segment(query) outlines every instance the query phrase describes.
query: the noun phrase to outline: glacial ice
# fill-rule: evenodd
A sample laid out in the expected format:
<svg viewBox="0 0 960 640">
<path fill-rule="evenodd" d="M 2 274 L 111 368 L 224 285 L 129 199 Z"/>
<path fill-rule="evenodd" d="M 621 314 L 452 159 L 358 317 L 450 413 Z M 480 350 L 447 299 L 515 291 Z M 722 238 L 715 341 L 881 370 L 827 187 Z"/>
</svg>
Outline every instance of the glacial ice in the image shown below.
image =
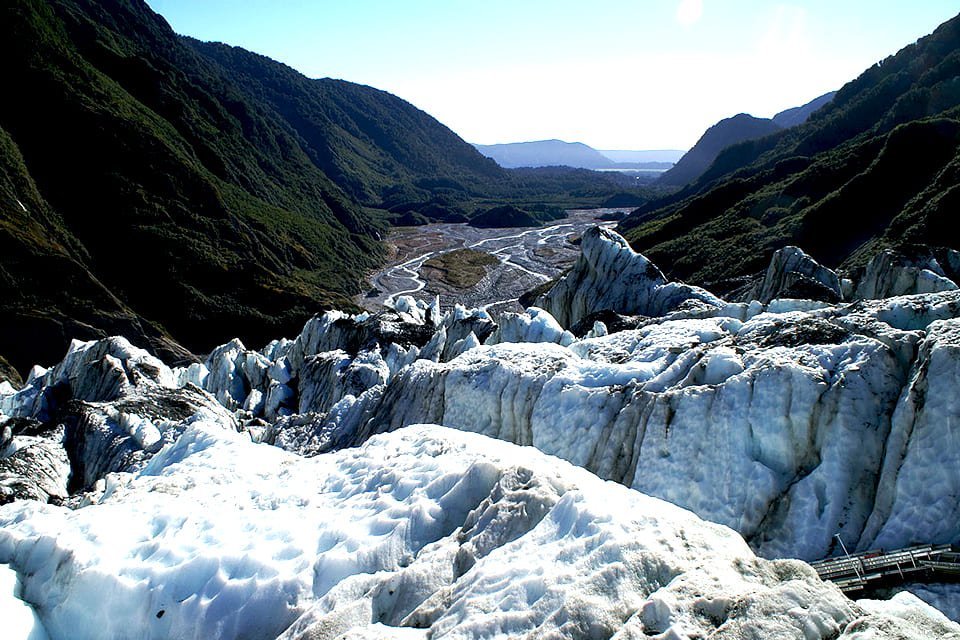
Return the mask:
<svg viewBox="0 0 960 640">
<path fill-rule="evenodd" d="M 889 421 L 903 384 L 899 363 L 884 343 L 843 331 L 829 322 L 794 313 L 783 316 L 763 314 L 745 323 L 729 318 L 671 321 L 576 343 L 569 348 L 545 344 L 504 344 L 477 348 L 446 364 L 420 361 L 396 374 L 371 410 L 371 418 L 356 428 L 359 442 L 369 433 L 395 429 L 410 423 L 429 421 L 525 444 L 581 465 L 602 476 L 688 507 L 705 518 L 731 526 L 747 536 L 762 555 L 819 558 L 829 553 L 834 533 L 856 540 L 872 506 L 872 488 L 881 462 Z M 848 464 L 851 447 L 861 452 L 858 465 Z"/>
<path fill-rule="evenodd" d="M 291 637 L 425 637 L 420 625 L 451 637 L 481 637 L 497 628 L 506 636 L 535 629 L 571 635 L 687 637 L 712 619 L 733 637 L 749 637 L 753 617 L 796 637 L 885 637 L 885 628 L 922 638 L 930 618 L 908 605 L 846 625 L 856 607 L 840 598 L 825 609 L 788 603 L 821 601 L 822 584 L 784 577 L 807 570 L 749 560 L 772 592 L 743 596 L 740 575 L 692 572 L 686 561 L 638 552 L 642 567 L 680 566 L 682 571 L 648 593 L 607 565 L 635 567 L 624 541 L 569 552 L 568 528 L 543 532 L 563 505 L 565 524 L 585 513 L 628 531 L 635 526 L 632 500 L 661 498 L 740 533 L 760 557 L 815 559 L 835 553 L 835 534 L 857 549 L 960 541 L 960 442 L 955 434 L 960 353 L 960 290 L 836 304 L 793 298 L 728 304 L 698 289 L 667 282 L 656 268 L 607 230 L 584 238 L 584 258 L 548 295 L 544 306 L 495 320 L 486 312 L 398 298 L 392 311 L 354 316 L 333 310 L 309 320 L 300 335 L 251 350 L 236 339 L 214 350 L 203 362 L 174 370 L 121 338 L 72 344 L 62 363 L 32 371 L 22 389 L 0 386 L 0 496 L 62 503 L 77 510 L 20 502 L 1 508 L 0 514 L 17 513 L 0 526 L 0 562 L 13 565 L 52 637 L 62 637 L 71 616 L 92 605 L 88 593 L 46 592 L 61 585 L 59 562 L 78 588 L 118 590 L 112 616 L 136 608 L 142 628 L 169 634 L 280 634 Z M 329 516 L 345 485 L 321 497 L 319 479 L 351 455 L 376 457 L 382 467 L 350 499 L 378 489 L 385 502 L 358 521 Z M 565 488 L 591 477 L 586 471 L 654 497 L 630 499 L 600 517 L 594 503 L 582 507 Z M 539 459 L 553 474 L 528 489 L 518 470 L 488 469 L 479 460 Z M 430 502 L 409 503 L 419 472 L 439 474 L 422 486 L 463 486 L 466 508 L 431 493 Z M 204 621 L 190 631 L 153 598 L 191 587 L 190 619 Z M 305 542 L 292 524 L 252 525 L 250 518 L 301 517 L 304 528 L 334 532 Z M 470 458 L 444 469 L 412 458 L 452 447 Z M 141 537 L 131 543 L 94 523 L 131 517 Z M 612 305 L 612 314 L 638 313 L 613 331 L 592 316 Z M 2 536 L 31 535 L 36 526 L 36 558 Z M 602 504 L 639 494 L 604 483 Z M 386 479 L 387 449 L 410 466 Z M 586 318 L 593 328 L 580 340 L 563 328 Z M 92 564 L 98 545 L 117 542 L 117 553 Z M 417 438 L 446 443 L 401 450 Z M 193 537 L 188 545 L 170 523 L 181 523 Z M 253 621 L 269 609 L 276 628 Z M 157 521 L 130 506 L 142 499 Z M 537 447 L 545 455 L 481 437 Z M 691 595 L 713 583 L 711 600 Z M 414 425 L 437 424 L 476 436 Z M 684 545 L 666 536 L 671 555 Z M 277 567 L 298 557 L 297 570 Z M 144 547 L 153 536 L 170 544 Z"/>
<path fill-rule="evenodd" d="M 633 251 L 625 239 L 609 229 L 594 227 L 583 234 L 581 244 L 581 256 L 568 273 L 564 276 L 545 294 L 539 297 L 534 304 L 550 313 L 563 327 L 570 327 L 591 313 L 605 309 L 612 309 L 619 313 L 653 316 L 662 316 L 683 306 L 697 308 L 723 306 L 724 302 L 704 289 L 667 280 L 659 269 L 643 256 Z"/>
<path fill-rule="evenodd" d="M 505 313 L 499 318 L 497 327 L 491 336 L 486 340 L 485 344 L 496 344 L 504 342 L 524 342 L 529 343 L 550 342 L 568 346 L 575 341 L 575 335 L 563 329 L 554 317 L 545 311 L 536 307 L 530 307 L 522 313 Z"/>
<path fill-rule="evenodd" d="M 931 252 L 925 255 L 909 256 L 890 250 L 885 250 L 870 260 L 856 288 L 855 297 L 865 299 L 884 298 L 912 294 L 955 290 L 959 287 L 950 276 L 956 277 L 960 269 L 960 253 L 952 250 L 943 250 L 941 257 L 943 264 Z"/>
<path fill-rule="evenodd" d="M 0 395 L 0 412 L 42 420 L 68 380 L 72 397 L 102 402 L 148 381 L 153 395 L 209 392 L 222 407 L 199 395 L 192 399 L 194 412 L 232 409 L 253 437 L 309 456 L 361 443 L 371 435 L 420 423 L 435 423 L 534 446 L 612 480 L 690 508 L 700 516 L 736 529 L 762 556 L 816 559 L 835 552 L 835 533 L 857 549 L 960 540 L 960 521 L 946 496 L 955 495 L 958 480 L 945 473 L 930 476 L 929 468 L 955 469 L 960 446 L 953 437 L 956 348 L 951 347 L 960 312 L 960 292 L 953 291 L 837 305 L 801 300 L 680 306 L 662 317 L 643 320 L 637 329 L 608 333 L 601 329 L 577 341 L 546 311 L 535 307 L 495 324 L 486 312 L 457 308 L 440 315 L 438 304 L 399 298 L 399 311 L 353 316 L 333 311 L 310 320 L 294 340 L 275 341 L 260 351 L 247 350 L 237 339 L 214 350 L 203 364 L 172 371 L 121 339 L 73 345 L 63 363 L 38 374 L 19 391 Z M 94 439 L 93 450 L 107 450 L 119 458 L 141 456 L 175 436 L 192 413 L 179 416 L 173 429 L 87 407 L 79 411 L 81 424 L 124 434 L 124 447 L 102 445 L 110 438 Z M 648 275 L 654 267 L 624 246 L 608 231 L 598 231 L 585 241 L 585 254 L 606 264 L 628 259 Z M 101 460 L 82 479 L 83 486 L 119 461 Z M 933 362 L 937 376 L 925 374 Z"/>
<path fill-rule="evenodd" d="M 13 640 L 48 640 L 48 636 L 33 608 L 20 599 L 20 587 L 17 572 L 6 565 L 0 565 L 0 619 L 3 625 L 5 636 Z"/>
<path fill-rule="evenodd" d="M 765 304 L 781 298 L 798 298 L 834 302 L 862 299 L 880 299 L 901 296 L 954 290 L 958 288 L 956 281 L 960 275 L 960 252 L 948 249 L 915 248 L 899 250 L 884 250 L 869 261 L 865 268 L 846 274 L 853 277 L 843 277 L 820 264 L 798 247 L 788 246 L 774 252 L 767 270 L 728 294 L 728 299 L 749 302 L 755 300 Z"/>
<path fill-rule="evenodd" d="M 840 280 L 835 272 L 821 265 L 798 247 L 788 246 L 775 251 L 762 280 L 756 283 L 744 296 L 745 301 L 758 300 L 765 304 L 779 298 L 807 298 L 837 302 L 843 298 Z"/>
<path fill-rule="evenodd" d="M 74 510 L 25 500 L 0 507 L 0 559 L 20 577 L 23 600 L 30 603 L 51 638 L 284 638 L 397 637 L 404 638 L 615 637 L 752 637 L 855 638 L 845 630 L 879 628 L 892 618 L 903 628 L 956 636 L 960 628 L 916 603 L 865 608 L 844 598 L 835 586 L 820 582 L 811 568 L 797 561 L 758 560 L 736 533 L 669 504 L 613 484 L 535 450 L 435 426 L 416 426 L 371 439 L 362 447 L 307 459 L 264 445 L 209 422 L 195 422 L 137 471 L 110 474 L 84 507 Z M 2 601 L 5 608 L 18 606 L 8 595 Z"/>
</svg>

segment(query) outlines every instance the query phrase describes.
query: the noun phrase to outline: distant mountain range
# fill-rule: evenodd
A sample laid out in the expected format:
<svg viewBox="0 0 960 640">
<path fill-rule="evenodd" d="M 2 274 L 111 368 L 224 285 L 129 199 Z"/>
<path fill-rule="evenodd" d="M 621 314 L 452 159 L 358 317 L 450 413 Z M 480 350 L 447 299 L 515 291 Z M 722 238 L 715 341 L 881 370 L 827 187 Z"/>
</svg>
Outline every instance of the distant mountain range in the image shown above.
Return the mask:
<svg viewBox="0 0 960 640">
<path fill-rule="evenodd" d="M 475 148 L 483 155 L 496 161 L 501 167 L 508 168 L 560 166 L 597 170 L 614 170 L 662 171 L 669 168 L 684 152 L 675 150 L 625 151 L 599 151 L 581 142 L 569 142 L 553 139 L 548 140 L 488 145 L 473 144 Z"/>
<path fill-rule="evenodd" d="M 836 92 L 829 92 L 802 106 L 789 109 L 779 113 L 771 119 L 757 118 L 747 114 L 741 114 L 722 120 L 708 129 L 693 147 L 677 162 L 675 166 L 660 177 L 659 183 L 674 186 L 682 186 L 694 181 L 702 175 L 725 148 L 740 142 L 760 138 L 803 123 L 816 111 L 831 101 Z"/>
<path fill-rule="evenodd" d="M 803 123 L 818 109 L 830 102 L 836 92 L 829 92 L 804 105 L 780 112 L 771 119 L 759 118 L 742 114 L 723 120 L 709 129 L 692 149 L 686 152 L 678 150 L 598 150 L 579 142 L 566 142 L 558 139 L 487 145 L 473 144 L 478 151 L 504 168 L 563 166 L 596 170 L 630 170 L 664 172 L 659 183 L 666 185 L 681 186 L 694 180 L 704 172 L 723 149 L 738 142 L 758 138 Z"/>
<path fill-rule="evenodd" d="M 959 16 L 941 25 L 935 32 L 873 66 L 838 91 L 832 100 L 800 125 L 724 148 L 705 172 L 676 193 L 644 205 L 623 221 L 620 228 L 635 248 L 669 269 L 671 276 L 710 287 L 721 296 L 733 277 L 759 272 L 767 266 L 774 251 L 788 245 L 799 245 L 819 262 L 831 268 L 856 270 L 884 248 L 906 248 L 913 243 L 960 248 L 955 217 L 960 205 L 960 21 Z"/>
</svg>

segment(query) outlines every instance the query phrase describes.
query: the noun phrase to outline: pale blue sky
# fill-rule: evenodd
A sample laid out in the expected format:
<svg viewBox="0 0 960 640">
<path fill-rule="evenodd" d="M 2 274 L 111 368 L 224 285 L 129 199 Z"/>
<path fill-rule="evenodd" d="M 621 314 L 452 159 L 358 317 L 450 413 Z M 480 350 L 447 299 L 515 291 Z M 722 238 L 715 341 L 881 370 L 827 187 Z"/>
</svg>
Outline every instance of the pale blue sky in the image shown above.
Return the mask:
<svg viewBox="0 0 960 640">
<path fill-rule="evenodd" d="M 430 113 L 470 142 L 489 143 L 557 138 L 605 149 L 689 148 L 713 122 L 740 112 L 768 117 L 780 110 L 801 104 L 852 79 L 870 65 L 928 33 L 960 11 L 960 2 L 940 0 L 815 0 L 783 2 L 752 0 L 486 0 L 147 0 L 180 33 L 241 46 L 288 64 L 309 76 L 342 78 L 390 91 Z"/>
</svg>

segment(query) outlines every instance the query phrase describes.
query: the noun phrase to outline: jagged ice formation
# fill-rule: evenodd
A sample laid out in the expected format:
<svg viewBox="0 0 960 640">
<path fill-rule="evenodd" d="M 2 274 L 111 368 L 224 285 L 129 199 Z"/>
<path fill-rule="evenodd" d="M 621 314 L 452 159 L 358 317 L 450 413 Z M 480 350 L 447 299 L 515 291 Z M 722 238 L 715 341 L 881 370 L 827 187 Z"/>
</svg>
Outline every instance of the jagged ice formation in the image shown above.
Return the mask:
<svg viewBox="0 0 960 640">
<path fill-rule="evenodd" d="M 64 361 L 49 370 L 34 368 L 22 390 L 0 385 L 0 497 L 17 501 L 0 511 L 0 560 L 16 570 L 19 593 L 54 637 L 61 637 L 89 602 L 85 589 L 97 584 L 117 597 L 111 618 L 127 607 L 142 612 L 142 637 L 242 636 L 333 637 L 349 628 L 352 637 L 402 637 L 396 626 L 429 628 L 436 637 L 485 637 L 495 628 L 507 635 L 537 631 L 571 637 L 695 636 L 748 637 L 752 627 L 808 637 L 884 637 L 896 627 L 912 638 L 957 631 L 902 595 L 882 624 L 836 594 L 797 565 L 768 565 L 754 558 L 733 533 L 544 457 L 557 456 L 604 478 L 679 505 L 740 533 L 760 556 L 812 559 L 831 554 L 837 533 L 853 548 L 960 540 L 956 501 L 960 449 L 954 436 L 960 338 L 960 292 L 950 291 L 841 304 L 803 300 L 727 303 L 702 290 L 666 282 L 657 269 L 607 231 L 584 240 L 584 258 L 540 301 L 556 313 L 535 307 L 494 321 L 486 312 L 399 299 L 392 311 L 354 316 L 332 311 L 309 321 L 296 339 L 274 341 L 257 352 L 234 340 L 214 350 L 203 363 L 173 370 L 120 338 L 72 345 Z M 132 519 L 131 533 L 116 536 L 116 554 L 98 558 L 105 512 Z M 602 313 L 636 314 L 629 329 L 612 332 L 599 320 L 581 340 L 565 329 Z M 525 559 L 546 549 L 548 578 L 505 577 L 504 567 L 537 574 Z M 593 579 L 620 585 L 624 574 L 610 563 L 641 577 L 578 605 Z M 322 524 L 324 509 L 358 503 L 355 524 Z M 560 505 L 587 483 L 595 495 L 579 517 Z M 611 547 L 592 546 L 598 519 L 625 533 Z M 624 555 L 624 539 L 652 541 L 638 565 Z M 729 604 L 704 605 L 701 577 Z M 675 533 L 705 537 L 685 556 Z M 802 615 L 783 614 L 783 598 L 804 602 Z M 424 422 L 482 434 L 470 436 L 418 425 Z M 251 524 L 258 510 L 270 510 L 269 527 Z M 600 514 L 598 505 L 622 495 L 626 501 Z M 571 549 L 583 549 L 589 565 L 571 563 Z M 515 602 L 496 615 L 483 602 Z M 481 436 L 537 447 L 520 450 Z M 668 535 L 647 532 L 679 523 Z M 189 544 L 170 522 L 186 526 Z M 295 519 L 315 537 L 304 539 Z M 65 542 L 49 532 L 68 530 Z"/>
</svg>

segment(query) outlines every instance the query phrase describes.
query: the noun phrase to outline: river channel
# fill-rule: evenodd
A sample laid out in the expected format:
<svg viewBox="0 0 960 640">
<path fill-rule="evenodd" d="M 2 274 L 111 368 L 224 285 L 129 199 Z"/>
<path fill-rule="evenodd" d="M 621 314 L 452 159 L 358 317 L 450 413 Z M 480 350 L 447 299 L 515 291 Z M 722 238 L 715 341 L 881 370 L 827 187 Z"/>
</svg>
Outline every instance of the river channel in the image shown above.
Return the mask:
<svg viewBox="0 0 960 640">
<path fill-rule="evenodd" d="M 598 225 L 613 226 L 617 223 L 598 220 L 598 216 L 622 210 L 613 209 L 569 210 L 567 217 L 538 228 L 477 229 L 466 224 L 433 224 L 415 227 L 403 227 L 392 230 L 386 241 L 394 255 L 385 267 L 369 277 L 369 291 L 357 299 L 358 304 L 370 310 L 377 310 L 401 295 L 410 295 L 419 299 L 430 300 L 439 295 L 443 309 L 460 303 L 469 308 L 483 307 L 494 313 L 506 310 L 520 310 L 517 298 L 524 293 L 558 276 L 579 257 L 579 247 L 576 241 L 587 228 Z M 497 263 L 486 266 L 484 276 L 474 285 L 466 289 L 456 288 L 439 278 L 429 276 L 423 265 L 433 258 L 458 249 L 470 249 L 490 254 L 497 259 Z"/>
</svg>

